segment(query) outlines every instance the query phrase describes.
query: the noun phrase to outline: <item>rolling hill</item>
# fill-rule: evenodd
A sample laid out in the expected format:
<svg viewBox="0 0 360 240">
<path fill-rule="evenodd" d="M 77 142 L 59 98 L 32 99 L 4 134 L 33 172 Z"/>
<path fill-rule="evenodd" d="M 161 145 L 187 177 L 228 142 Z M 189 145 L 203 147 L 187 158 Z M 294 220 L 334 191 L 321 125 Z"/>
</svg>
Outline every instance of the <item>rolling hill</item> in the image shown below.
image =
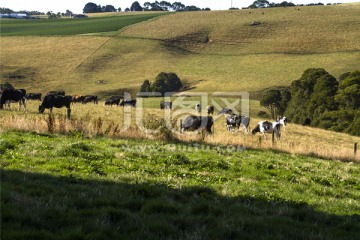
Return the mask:
<svg viewBox="0 0 360 240">
<path fill-rule="evenodd" d="M 51 89 L 65 89 L 69 94 L 93 93 L 106 96 L 125 89 L 134 93 L 145 79 L 152 81 L 159 72 L 174 72 L 183 80 L 192 86 L 193 91 L 260 91 L 269 87 L 289 85 L 293 80 L 298 78 L 305 69 L 312 67 L 322 67 L 337 78 L 341 73 L 359 68 L 360 56 L 360 14 L 360 4 L 343 5 L 230 11 L 186 12 L 166 15 L 123 27 L 118 31 L 88 33 L 59 36 L 50 31 L 48 36 L 40 36 L 29 33 L 25 36 L 1 36 L 1 82 L 11 82 L 15 87 L 23 87 L 31 91 L 45 92 Z M 108 17 L 102 15 L 94 19 L 101 21 Z M 253 21 L 262 23 L 251 27 Z"/>
</svg>

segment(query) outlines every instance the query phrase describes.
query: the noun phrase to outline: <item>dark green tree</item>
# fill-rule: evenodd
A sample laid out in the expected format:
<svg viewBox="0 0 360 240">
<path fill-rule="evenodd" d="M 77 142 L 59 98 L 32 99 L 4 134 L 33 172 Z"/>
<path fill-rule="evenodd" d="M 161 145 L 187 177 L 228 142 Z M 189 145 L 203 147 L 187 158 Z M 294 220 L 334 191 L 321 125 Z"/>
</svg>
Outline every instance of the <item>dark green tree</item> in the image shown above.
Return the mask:
<svg viewBox="0 0 360 240">
<path fill-rule="evenodd" d="M 116 10 L 114 6 L 112 5 L 106 5 L 103 10 L 103 12 L 116 12 Z"/>
<path fill-rule="evenodd" d="M 83 13 L 94 13 L 99 12 L 98 5 L 97 5 L 94 3 L 90 2 L 86 4 L 83 9 Z"/>
<path fill-rule="evenodd" d="M 284 115 L 284 113 L 291 98 L 291 94 L 288 88 L 282 88 L 278 89 L 272 89 L 265 92 L 265 93 L 260 100 L 260 105 L 268 109 L 270 112 L 273 119 L 276 119 L 277 115 Z"/>
<path fill-rule="evenodd" d="M 167 92 L 172 92 L 179 91 L 182 86 L 182 83 L 178 76 L 174 73 L 169 73 L 161 72 L 156 78 L 154 82 L 151 86 L 152 91 L 157 92 L 161 92 L 159 93 L 163 94 Z"/>
<path fill-rule="evenodd" d="M 139 3 L 140 2 L 137 1 L 133 2 L 130 8 L 130 11 L 142 11 L 143 9 Z"/>
<path fill-rule="evenodd" d="M 151 92 L 151 84 L 149 80 L 145 80 L 141 86 L 140 88 L 140 92 Z"/>
<path fill-rule="evenodd" d="M 335 97 L 336 101 L 338 101 L 341 107 L 351 110 L 355 110 L 360 108 L 360 71 L 356 71 L 349 73 L 346 78 L 345 78 L 340 82 L 338 91 Z"/>
<path fill-rule="evenodd" d="M 180 2 L 174 2 L 172 5 L 172 9 L 175 11 L 180 11 L 184 10 L 185 6 L 185 5 Z"/>
</svg>

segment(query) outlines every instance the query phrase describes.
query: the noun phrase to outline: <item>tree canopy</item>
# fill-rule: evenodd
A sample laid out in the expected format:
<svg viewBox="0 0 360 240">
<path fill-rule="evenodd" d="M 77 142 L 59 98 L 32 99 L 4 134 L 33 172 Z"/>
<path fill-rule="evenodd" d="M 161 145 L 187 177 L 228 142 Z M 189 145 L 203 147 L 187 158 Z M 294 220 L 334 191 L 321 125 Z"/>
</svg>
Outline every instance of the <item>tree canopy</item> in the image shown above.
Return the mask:
<svg viewBox="0 0 360 240">
<path fill-rule="evenodd" d="M 162 94 L 163 95 L 167 92 L 172 92 L 179 91 L 183 85 L 180 79 L 176 74 L 171 72 L 169 73 L 162 72 L 158 74 L 153 83 L 150 83 L 149 80 L 145 80 L 141 86 L 140 88 L 140 92 L 158 92 Z"/>
</svg>

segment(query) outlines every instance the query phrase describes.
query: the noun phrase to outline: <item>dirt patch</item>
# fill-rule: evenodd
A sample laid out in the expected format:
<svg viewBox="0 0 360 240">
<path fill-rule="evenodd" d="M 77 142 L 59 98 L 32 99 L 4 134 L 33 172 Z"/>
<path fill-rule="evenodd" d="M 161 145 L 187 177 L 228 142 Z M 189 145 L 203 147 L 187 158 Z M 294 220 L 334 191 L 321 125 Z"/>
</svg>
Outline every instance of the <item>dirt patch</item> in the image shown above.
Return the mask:
<svg viewBox="0 0 360 240">
<path fill-rule="evenodd" d="M 36 69 L 28 67 L 22 68 L 13 67 L 5 66 L 1 65 L 3 66 L 0 66 L 1 72 L 1 78 L 5 80 L 3 81 L 7 81 L 11 82 L 19 80 L 32 80 L 36 79 L 36 75 L 37 73 Z"/>
</svg>

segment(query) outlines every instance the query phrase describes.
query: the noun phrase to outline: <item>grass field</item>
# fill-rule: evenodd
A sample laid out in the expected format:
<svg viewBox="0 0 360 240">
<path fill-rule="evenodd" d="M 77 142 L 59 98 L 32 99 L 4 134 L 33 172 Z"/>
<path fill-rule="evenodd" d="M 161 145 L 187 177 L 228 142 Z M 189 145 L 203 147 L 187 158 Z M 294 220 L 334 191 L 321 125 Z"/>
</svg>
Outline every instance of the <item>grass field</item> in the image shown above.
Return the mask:
<svg viewBox="0 0 360 240">
<path fill-rule="evenodd" d="M 171 144 L 159 141 L 105 138 L 85 138 L 78 135 L 53 135 L 36 133 L 2 132 L 0 141 L 2 232 L 2 239 L 89 239 L 110 238 L 133 239 L 273 239 L 356 239 L 360 225 L 359 184 L 360 168 L 358 164 L 337 162 L 273 152 L 242 148 L 232 149 L 225 146 L 198 145 L 190 143 Z"/>
<path fill-rule="evenodd" d="M 114 31 L 83 35 L 57 36 L 38 36 L 29 32 L 27 36 L 21 37 L 17 36 L 1 37 L 1 81 L 7 81 L 18 87 L 22 87 L 32 91 L 46 92 L 51 89 L 63 89 L 70 94 L 97 94 L 104 96 L 126 89 L 133 93 L 137 92 L 144 79 L 153 81 L 159 72 L 174 72 L 193 87 L 193 91 L 245 91 L 256 92 L 272 86 L 285 86 L 299 78 L 306 68 L 317 67 L 323 68 L 336 77 L 345 72 L 358 69 L 360 56 L 359 31 L 359 18 L 360 4 L 352 5 L 229 11 L 218 11 L 171 14 L 128 26 L 118 31 Z M 92 17 L 87 20 L 98 22 L 95 26 L 100 26 L 102 21 L 114 19 L 110 26 L 121 29 L 122 19 L 133 15 L 102 15 L 98 17 Z M 249 24 L 253 21 L 258 21 L 263 24 L 254 27 Z"/>
</svg>

